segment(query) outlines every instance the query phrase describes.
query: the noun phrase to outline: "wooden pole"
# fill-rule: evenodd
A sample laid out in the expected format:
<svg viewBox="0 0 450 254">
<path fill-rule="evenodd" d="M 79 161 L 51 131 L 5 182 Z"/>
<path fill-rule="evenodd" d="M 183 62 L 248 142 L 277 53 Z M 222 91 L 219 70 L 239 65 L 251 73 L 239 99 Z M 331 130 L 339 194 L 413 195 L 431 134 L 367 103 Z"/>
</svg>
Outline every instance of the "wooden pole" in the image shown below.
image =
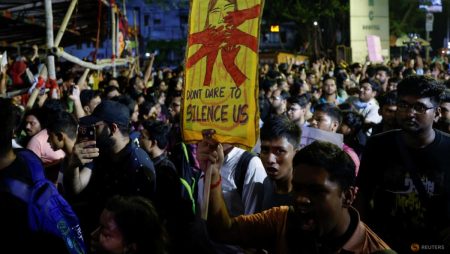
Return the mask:
<svg viewBox="0 0 450 254">
<path fill-rule="evenodd" d="M 115 9 L 115 5 L 111 4 L 111 31 L 112 49 L 112 56 L 113 62 L 116 57 L 117 57 L 116 52 L 116 38 L 117 40 L 116 31 L 116 26 Z M 113 64 L 113 77 L 117 77 L 116 70 L 115 66 Z"/>
<path fill-rule="evenodd" d="M 60 27 L 56 37 L 55 39 L 54 46 L 57 47 L 58 47 L 60 43 L 64 33 L 67 27 L 69 21 L 72 15 L 73 11 L 74 10 L 78 0 L 72 0 L 67 11 L 65 16 Z"/>
<path fill-rule="evenodd" d="M 48 71 L 46 66 L 44 64 L 40 71 L 38 76 L 38 80 L 35 80 L 35 84 L 33 84 L 34 88 L 32 89 L 31 94 L 29 98 L 26 106 L 26 110 L 33 108 L 33 106 L 41 89 L 45 88 L 45 83 L 47 79 L 48 75 Z"/>
<path fill-rule="evenodd" d="M 206 169 L 204 181 L 203 194 L 203 202 L 201 206 L 201 218 L 205 220 L 207 220 L 208 215 L 209 203 L 210 192 L 211 184 L 212 168 L 211 164 L 208 160 L 206 164 Z M 206 129 L 201 131 L 204 139 L 211 139 L 216 132 L 214 129 Z"/>
<path fill-rule="evenodd" d="M 52 49 L 54 46 L 53 24 L 52 2 L 51 0 L 45 0 L 45 5 L 46 25 L 47 45 L 47 49 Z M 49 54 L 47 56 L 47 65 L 49 77 L 51 79 L 56 80 L 55 63 L 55 59 L 53 55 Z"/>
<path fill-rule="evenodd" d="M 54 54 L 67 60 L 73 63 L 75 63 L 85 68 L 87 68 L 95 70 L 101 70 L 105 68 L 111 67 L 114 65 L 118 66 L 125 65 L 134 60 L 132 59 L 105 59 L 97 61 L 97 64 L 96 64 L 89 62 L 84 61 L 78 58 L 67 53 L 61 48 L 54 48 Z"/>
<path fill-rule="evenodd" d="M 207 220 L 209 205 L 210 190 L 211 182 L 212 171 L 209 161 L 207 164 L 207 169 L 205 173 L 204 183 L 203 192 L 203 203 L 201 209 L 201 218 L 205 220 Z"/>
</svg>

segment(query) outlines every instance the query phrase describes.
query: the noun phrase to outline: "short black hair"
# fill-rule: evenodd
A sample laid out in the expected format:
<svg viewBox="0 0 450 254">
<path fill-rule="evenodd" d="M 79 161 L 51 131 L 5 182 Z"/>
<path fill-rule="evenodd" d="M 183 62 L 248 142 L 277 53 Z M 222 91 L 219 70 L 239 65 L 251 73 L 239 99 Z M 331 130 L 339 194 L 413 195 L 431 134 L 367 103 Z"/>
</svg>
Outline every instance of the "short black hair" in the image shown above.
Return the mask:
<svg viewBox="0 0 450 254">
<path fill-rule="evenodd" d="M 285 91 L 286 90 L 281 90 L 280 94 L 281 100 L 287 100 L 290 96 L 289 92 Z"/>
<path fill-rule="evenodd" d="M 376 71 L 379 72 L 377 71 L 382 71 L 386 72 L 386 75 L 390 77 L 391 75 L 392 77 L 392 71 L 388 66 L 382 65 L 380 65 L 376 67 Z"/>
<path fill-rule="evenodd" d="M 148 115 L 153 107 L 155 106 L 157 102 L 154 100 L 146 100 L 140 105 L 139 106 L 139 119 L 143 120 L 145 115 Z"/>
<path fill-rule="evenodd" d="M 136 104 L 137 104 L 135 100 L 133 100 L 130 96 L 126 95 L 122 95 L 115 97 L 110 100 L 115 101 L 116 101 L 124 105 L 128 108 L 130 116 L 134 113 L 135 108 Z"/>
<path fill-rule="evenodd" d="M 425 98 L 429 97 L 434 106 L 439 105 L 441 97 L 446 87 L 440 82 L 433 78 L 425 76 L 419 75 L 412 75 L 403 79 L 398 85 L 397 89 L 399 97 L 411 95 L 412 96 L 417 96 L 421 98 Z"/>
<path fill-rule="evenodd" d="M 148 131 L 149 136 L 149 140 L 153 140 L 157 141 L 158 147 L 163 150 L 166 149 L 169 143 L 169 137 L 168 137 L 170 130 L 170 126 L 166 124 L 161 121 L 147 121 L 143 122 L 143 128 Z"/>
<path fill-rule="evenodd" d="M 56 134 L 59 133 L 65 133 L 70 139 L 74 140 L 76 139 L 78 123 L 76 119 L 71 113 L 63 111 L 56 115 L 53 119 L 54 120 L 50 122 L 47 127 L 48 132 L 51 132 Z"/>
<path fill-rule="evenodd" d="M 363 129 L 364 121 L 364 116 L 359 113 L 355 111 L 343 111 L 342 116 L 342 124 L 346 124 L 349 127 L 356 133 Z"/>
<path fill-rule="evenodd" d="M 398 84 L 401 80 L 399 77 L 390 77 L 388 82 L 390 83 L 394 83 Z"/>
<path fill-rule="evenodd" d="M 309 100 L 305 94 L 301 95 L 296 95 L 290 96 L 287 100 L 288 103 L 291 104 L 298 104 L 301 108 L 305 108 L 309 102 Z"/>
<path fill-rule="evenodd" d="M 89 104 L 91 100 L 95 98 L 100 96 L 100 92 L 96 90 L 97 91 L 87 89 L 80 91 L 80 100 L 81 104 L 83 107 Z"/>
<path fill-rule="evenodd" d="M 379 82 L 371 78 L 368 78 L 361 80 L 359 83 L 360 86 L 365 83 L 371 84 L 370 85 L 373 91 L 376 91 L 378 94 L 381 90 L 381 86 Z"/>
<path fill-rule="evenodd" d="M 398 95 L 396 90 L 393 91 L 390 91 L 382 95 L 377 98 L 380 108 L 381 108 L 386 105 L 388 106 L 397 105 Z"/>
<path fill-rule="evenodd" d="M 13 104 L 11 99 L 7 98 L 0 98 L 0 119 L 2 119 L 3 124 L 0 124 L 0 156 L 7 154 L 12 148 L 12 144 L 11 142 L 13 137 L 13 133 L 16 127 L 17 115 L 14 104 Z"/>
<path fill-rule="evenodd" d="M 107 94 L 108 94 L 113 91 L 116 91 L 120 93 L 119 87 L 118 89 L 116 86 L 108 86 L 104 88 L 103 93 L 103 94 L 106 99 Z"/>
<path fill-rule="evenodd" d="M 280 138 L 286 138 L 291 145 L 296 149 L 298 148 L 300 144 L 301 134 L 301 130 L 299 126 L 293 122 L 289 120 L 286 116 L 282 115 L 272 115 L 264 124 L 260 132 L 260 140 L 272 140 Z"/>
<path fill-rule="evenodd" d="M 164 225 L 151 201 L 141 196 L 120 196 L 116 195 L 108 199 L 104 208 L 114 215 L 114 219 L 119 230 L 122 234 L 126 245 L 132 244 L 136 244 L 138 251 L 137 253 L 155 253 L 159 254 L 164 253 L 168 246 L 168 239 L 167 232 Z"/>
<path fill-rule="evenodd" d="M 327 103 L 321 103 L 314 106 L 314 112 L 318 111 L 323 112 L 336 121 L 338 121 L 339 125 L 342 121 L 342 115 L 341 111 L 335 104 Z"/>
<path fill-rule="evenodd" d="M 298 151 L 293 159 L 293 164 L 294 170 L 301 164 L 305 164 L 310 166 L 322 168 L 328 172 L 330 180 L 337 182 L 340 186 L 342 190 L 346 190 L 350 187 L 355 185 L 355 180 L 356 176 L 355 169 L 355 164 L 348 154 L 336 145 L 329 142 L 317 140 Z"/>
<path fill-rule="evenodd" d="M 441 97 L 441 103 L 447 102 L 446 103 L 450 102 L 450 89 L 445 89 Z"/>
</svg>

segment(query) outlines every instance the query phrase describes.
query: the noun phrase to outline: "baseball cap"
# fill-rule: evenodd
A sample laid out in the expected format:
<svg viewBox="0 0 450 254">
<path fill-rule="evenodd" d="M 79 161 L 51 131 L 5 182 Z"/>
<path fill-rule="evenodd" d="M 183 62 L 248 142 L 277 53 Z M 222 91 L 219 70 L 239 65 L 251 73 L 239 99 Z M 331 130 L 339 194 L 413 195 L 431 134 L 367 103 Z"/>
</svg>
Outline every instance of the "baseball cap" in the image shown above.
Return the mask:
<svg viewBox="0 0 450 254">
<path fill-rule="evenodd" d="M 80 125 L 90 125 L 95 124 L 100 121 L 103 121 L 109 123 L 115 123 L 121 126 L 128 126 L 130 119 L 130 115 L 129 111 L 127 107 L 121 103 L 114 101 L 108 100 L 104 100 L 96 107 L 91 115 L 80 118 Z"/>
</svg>

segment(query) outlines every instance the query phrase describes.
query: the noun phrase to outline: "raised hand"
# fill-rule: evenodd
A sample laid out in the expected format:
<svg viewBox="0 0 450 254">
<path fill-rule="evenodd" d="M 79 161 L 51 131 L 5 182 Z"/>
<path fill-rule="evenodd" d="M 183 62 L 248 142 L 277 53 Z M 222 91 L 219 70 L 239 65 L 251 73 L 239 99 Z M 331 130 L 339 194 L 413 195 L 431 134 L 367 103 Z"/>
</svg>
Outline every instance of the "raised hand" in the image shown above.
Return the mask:
<svg viewBox="0 0 450 254">
<path fill-rule="evenodd" d="M 91 146 L 95 146 L 96 142 L 97 141 L 86 141 L 88 142 L 84 142 L 76 144 L 73 148 L 73 153 L 71 157 L 71 163 L 74 165 L 80 166 L 89 163 L 93 161 L 93 159 L 99 156 L 99 148 L 93 147 Z"/>
</svg>

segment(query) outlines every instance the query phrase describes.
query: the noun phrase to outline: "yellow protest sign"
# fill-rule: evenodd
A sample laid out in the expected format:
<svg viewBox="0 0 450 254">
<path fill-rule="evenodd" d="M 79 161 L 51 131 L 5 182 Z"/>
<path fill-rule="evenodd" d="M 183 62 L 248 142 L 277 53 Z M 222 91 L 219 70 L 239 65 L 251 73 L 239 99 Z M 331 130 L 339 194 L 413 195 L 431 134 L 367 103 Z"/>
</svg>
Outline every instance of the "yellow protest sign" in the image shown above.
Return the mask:
<svg viewBox="0 0 450 254">
<path fill-rule="evenodd" d="M 183 138 L 187 142 L 194 142 L 202 139 L 202 130 L 213 128 L 216 132 L 215 136 L 219 142 L 237 144 L 252 148 L 255 145 L 259 130 L 258 89 L 257 80 L 259 35 L 260 23 L 263 6 L 263 0 L 191 0 L 189 20 L 189 33 L 186 54 L 185 86 L 183 92 L 182 115 Z"/>
</svg>

